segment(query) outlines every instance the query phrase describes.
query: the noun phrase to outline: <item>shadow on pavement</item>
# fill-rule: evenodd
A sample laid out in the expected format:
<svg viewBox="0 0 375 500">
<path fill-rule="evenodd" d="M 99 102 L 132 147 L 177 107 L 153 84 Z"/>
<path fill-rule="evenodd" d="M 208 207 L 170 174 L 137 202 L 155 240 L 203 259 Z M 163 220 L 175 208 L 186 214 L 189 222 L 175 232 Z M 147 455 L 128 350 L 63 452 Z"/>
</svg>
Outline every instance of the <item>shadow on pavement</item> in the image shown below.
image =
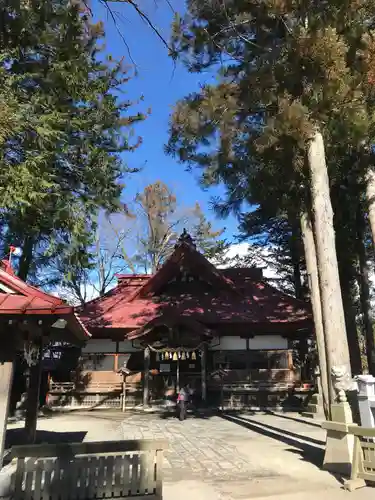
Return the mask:
<svg viewBox="0 0 375 500">
<path fill-rule="evenodd" d="M 50 431 L 38 430 L 36 434 L 36 444 L 49 444 L 72 443 L 82 443 L 86 435 L 86 431 L 74 432 L 56 432 Z M 6 435 L 5 449 L 8 450 L 14 446 L 18 446 L 27 444 L 25 429 L 23 428 L 16 429 L 8 429 Z"/>
<path fill-rule="evenodd" d="M 261 426 L 269 431 L 273 432 L 281 433 L 287 437 L 304 440 L 314 445 L 321 446 L 325 446 L 325 441 L 321 440 L 322 439 L 317 439 L 294 432 L 281 428 L 272 426 L 254 419 L 253 423 Z M 247 421 L 246 417 L 244 420 Z"/>
<path fill-rule="evenodd" d="M 277 412 L 278 413 L 271 411 L 267 411 L 266 414 L 272 415 L 278 417 L 297 422 L 298 423 L 302 423 L 313 427 L 320 428 L 321 428 L 321 424 L 318 423 L 311 420 L 300 418 Z"/>
<path fill-rule="evenodd" d="M 58 432 L 37 430 L 35 444 L 49 444 L 72 443 L 82 443 L 87 433 L 83 431 L 77 432 Z M 12 446 L 19 446 L 27 444 L 26 434 L 24 428 L 19 428 L 17 429 L 8 429 L 6 433 L 5 444 L 5 448 L 6 452 L 4 456 L 4 465 L 7 465 L 12 460 L 11 451 Z"/>
<path fill-rule="evenodd" d="M 187 419 L 202 419 L 206 420 L 218 415 L 218 411 L 215 409 L 200 409 L 196 409 L 188 410 Z M 164 420 L 169 419 L 178 419 L 177 412 L 176 410 L 170 409 L 171 410 L 166 410 L 158 413 L 159 418 Z"/>
<path fill-rule="evenodd" d="M 321 468 L 324 456 L 324 449 L 321 447 L 325 444 L 323 441 L 290 432 L 283 429 L 273 427 L 263 423 L 250 419 L 223 413 L 219 416 L 228 421 L 242 426 L 257 433 L 276 440 L 295 448 L 300 451 L 292 450 L 285 450 L 294 453 L 300 453 L 302 459 L 311 463 L 317 467 Z"/>
</svg>

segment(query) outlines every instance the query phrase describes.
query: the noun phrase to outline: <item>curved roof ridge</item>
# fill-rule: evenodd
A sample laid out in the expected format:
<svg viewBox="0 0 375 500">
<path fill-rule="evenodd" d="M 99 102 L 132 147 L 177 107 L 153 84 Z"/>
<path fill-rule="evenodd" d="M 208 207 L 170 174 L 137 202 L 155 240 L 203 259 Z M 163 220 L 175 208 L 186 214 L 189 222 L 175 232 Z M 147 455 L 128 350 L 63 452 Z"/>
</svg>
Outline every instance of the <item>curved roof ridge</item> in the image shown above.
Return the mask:
<svg viewBox="0 0 375 500">
<path fill-rule="evenodd" d="M 51 303 L 55 305 L 63 305 L 66 303 L 58 297 L 49 294 L 40 290 L 32 285 L 27 284 L 21 279 L 13 273 L 12 274 L 0 268 L 0 282 L 2 282 L 10 288 L 18 292 L 22 295 L 29 297 L 37 297 L 41 299 Z"/>
<path fill-rule="evenodd" d="M 306 301 L 302 299 L 293 296 L 293 295 L 289 294 L 284 291 L 280 290 L 273 285 L 268 282 L 267 282 L 265 278 L 263 278 L 258 280 L 254 279 L 255 282 L 261 283 L 267 287 L 272 289 L 276 292 L 281 296 L 285 296 L 294 301 L 304 306 L 304 307 L 309 306 L 309 301 Z"/>
</svg>

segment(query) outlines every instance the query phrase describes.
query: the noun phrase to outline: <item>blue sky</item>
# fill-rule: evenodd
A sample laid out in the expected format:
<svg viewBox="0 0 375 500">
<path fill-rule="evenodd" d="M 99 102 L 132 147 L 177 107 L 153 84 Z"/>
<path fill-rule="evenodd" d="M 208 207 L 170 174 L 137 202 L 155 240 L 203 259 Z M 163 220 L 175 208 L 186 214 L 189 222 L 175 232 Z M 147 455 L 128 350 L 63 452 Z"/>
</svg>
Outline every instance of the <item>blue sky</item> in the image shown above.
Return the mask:
<svg viewBox="0 0 375 500">
<path fill-rule="evenodd" d="M 132 79 L 125 87 L 129 98 L 135 100 L 143 95 L 145 100 L 141 105 L 141 109 L 151 108 L 151 114 L 146 121 L 136 127 L 135 132 L 143 138 L 143 145 L 133 153 L 126 154 L 124 158 L 130 167 L 143 168 L 142 172 L 129 176 L 126 182 L 127 186 L 124 192 L 124 201 L 128 201 L 147 184 L 158 179 L 163 181 L 173 188 L 179 201 L 185 206 L 192 206 L 197 200 L 211 220 L 215 219 L 209 203 L 211 196 L 223 194 L 224 189 L 219 187 L 205 192 L 198 185 L 197 174 L 185 172 L 183 166 L 164 154 L 163 148 L 168 138 L 167 130 L 169 117 L 173 105 L 178 99 L 199 88 L 199 84 L 216 79 L 213 74 L 197 75 L 188 73 L 180 63 L 175 69 L 165 47 L 151 30 L 128 4 L 112 3 L 111 7 L 116 14 L 119 27 L 127 42 L 133 59 L 138 67 L 138 76 Z M 93 9 L 96 18 L 104 21 L 106 30 L 106 51 L 116 58 L 125 57 L 125 61 L 129 60 L 126 47 L 104 7 L 94 0 Z M 165 39 L 169 39 L 170 27 L 173 13 L 166 0 L 143 0 L 142 5 Z M 230 241 L 237 230 L 237 222 L 233 216 L 227 219 L 214 221 L 215 228 L 227 227 L 225 235 Z M 170 0 L 170 4 L 177 9 L 183 6 L 183 0 Z"/>
</svg>

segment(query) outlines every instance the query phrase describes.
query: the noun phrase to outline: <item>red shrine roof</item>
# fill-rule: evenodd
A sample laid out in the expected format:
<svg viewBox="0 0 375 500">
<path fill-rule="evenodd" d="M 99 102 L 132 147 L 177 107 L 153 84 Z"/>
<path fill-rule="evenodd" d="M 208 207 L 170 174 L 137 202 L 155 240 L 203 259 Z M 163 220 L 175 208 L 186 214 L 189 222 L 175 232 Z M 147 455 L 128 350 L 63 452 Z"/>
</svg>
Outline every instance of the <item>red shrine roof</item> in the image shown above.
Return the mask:
<svg viewBox="0 0 375 500">
<path fill-rule="evenodd" d="M 118 286 L 105 295 L 90 302 L 80 312 L 80 317 L 89 329 L 111 328 L 136 330 L 161 317 L 188 317 L 205 325 L 224 324 L 243 324 L 250 328 L 262 325 L 271 327 L 275 331 L 278 325 L 285 325 L 295 329 L 308 328 L 312 327 L 312 318 L 309 304 L 282 293 L 264 281 L 259 270 L 246 268 L 218 269 L 196 250 L 192 240 L 180 240 L 173 253 L 154 275 L 118 275 Z M 184 271 L 194 278 L 184 282 L 178 279 Z"/>
<path fill-rule="evenodd" d="M 28 315 L 53 316 L 67 319 L 70 327 L 79 337 L 89 338 L 90 336 L 86 328 L 75 313 L 74 307 L 67 304 L 61 299 L 46 293 L 37 288 L 26 283 L 16 276 L 12 268 L 6 260 L 0 261 L 0 315 L 16 316 L 23 315 Z"/>
</svg>

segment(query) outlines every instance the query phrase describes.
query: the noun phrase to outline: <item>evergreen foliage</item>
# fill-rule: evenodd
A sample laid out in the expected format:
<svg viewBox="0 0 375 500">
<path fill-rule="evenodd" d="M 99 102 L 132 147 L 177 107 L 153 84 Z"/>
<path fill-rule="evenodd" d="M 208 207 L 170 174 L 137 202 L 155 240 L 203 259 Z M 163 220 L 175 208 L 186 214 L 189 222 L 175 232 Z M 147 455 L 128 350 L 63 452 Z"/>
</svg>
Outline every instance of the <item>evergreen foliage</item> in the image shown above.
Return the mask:
<svg viewBox="0 0 375 500">
<path fill-rule="evenodd" d="M 359 248 L 356 244 L 357 234 L 356 214 L 360 213 L 362 218 L 367 219 L 367 207 L 364 201 L 364 188 L 368 171 L 374 168 L 374 130 L 375 4 L 369 0 L 353 0 L 322 2 L 307 0 L 271 0 L 246 2 L 229 0 L 224 3 L 217 0 L 187 0 L 187 14 L 182 18 L 176 18 L 173 28 L 173 41 L 176 52 L 192 72 L 217 71 L 217 82 L 203 87 L 177 103 L 171 119 L 170 138 L 166 149 L 189 168 L 200 167 L 203 182 L 208 185 L 223 181 L 227 187 L 227 197 L 218 205 L 224 215 L 231 210 L 239 211 L 243 201 L 258 206 L 269 227 L 277 227 L 287 218 L 288 226 L 298 219 L 300 211 L 310 207 L 309 188 L 310 180 L 306 163 L 305 144 L 317 126 L 324 135 L 333 206 L 342 292 L 345 308 L 348 337 L 358 345 L 354 318 L 357 312 Z M 253 237 L 257 224 L 242 225 L 243 236 Z M 368 226 L 362 231 L 366 250 L 373 252 L 368 245 Z"/>
<path fill-rule="evenodd" d="M 261 204 L 265 217 L 295 219 L 302 204 L 306 203 L 308 179 L 305 162 L 305 141 L 316 123 L 323 127 L 325 138 L 332 188 L 339 192 L 350 178 L 350 187 L 357 191 L 363 189 L 363 173 L 373 161 L 372 151 L 364 146 L 373 142 L 374 133 L 373 108 L 374 91 L 370 63 L 373 59 L 372 24 L 375 8 L 371 2 L 313 2 L 304 0 L 289 2 L 272 0 L 248 2 L 229 1 L 224 4 L 215 0 L 196 1 L 189 0 L 187 16 L 175 20 L 173 41 L 177 52 L 191 71 L 218 70 L 218 81 L 183 99 L 176 104 L 171 121 L 169 142 L 166 149 L 189 168 L 199 166 L 202 170 L 202 181 L 209 185 L 223 181 L 227 187 L 227 197 L 219 207 L 224 214 L 233 209 L 238 210 L 244 199 L 253 205 Z M 253 236 L 254 227 L 243 234 Z"/>
<path fill-rule="evenodd" d="M 69 260 L 69 255 L 83 255 L 93 240 L 98 209 L 102 208 L 110 212 L 120 208 L 123 174 L 130 170 L 124 166 L 120 154 L 134 149 L 140 141 L 129 143 L 129 134 L 133 124 L 145 118 L 141 113 L 129 114 L 132 103 L 120 98 L 128 78 L 123 64 L 100 55 L 100 42 L 104 34 L 102 24 L 91 24 L 77 2 L 62 0 L 20 1 L 3 2 L 0 7 L 1 24 L 0 33 L 0 102 L 17 111 L 2 115 L 0 126 L 0 186 L 3 251 L 10 244 L 21 246 L 23 251 L 19 266 L 19 274 L 24 279 L 62 253 L 67 253 L 63 260 Z"/>
</svg>

